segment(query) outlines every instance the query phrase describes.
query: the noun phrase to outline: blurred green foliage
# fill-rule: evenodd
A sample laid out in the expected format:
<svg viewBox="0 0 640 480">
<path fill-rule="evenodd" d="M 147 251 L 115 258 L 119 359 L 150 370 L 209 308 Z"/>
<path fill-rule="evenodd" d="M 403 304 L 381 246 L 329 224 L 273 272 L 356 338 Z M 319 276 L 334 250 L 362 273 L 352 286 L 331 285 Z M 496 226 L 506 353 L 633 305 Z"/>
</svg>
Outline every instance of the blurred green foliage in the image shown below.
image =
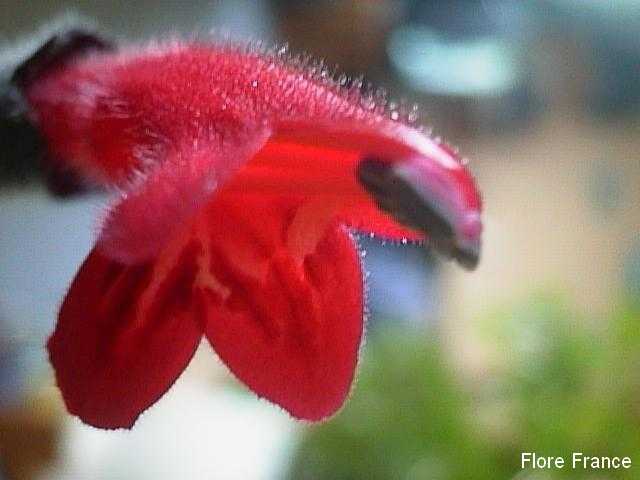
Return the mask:
<svg viewBox="0 0 640 480">
<path fill-rule="evenodd" d="M 547 295 L 537 295 L 524 302 L 495 312 L 478 322 L 478 341 L 487 345 L 483 374 L 473 378 L 457 375 L 437 340 L 414 330 L 387 329 L 373 332 L 366 347 L 353 396 L 339 415 L 324 425 L 307 427 L 293 459 L 289 474 L 290 480 L 440 480 L 572 478 L 589 479 L 640 479 L 640 311 L 631 304 L 618 307 L 609 318 L 597 319 L 578 318 L 560 299 Z M 569 467 L 572 451 L 592 456 L 630 456 L 634 465 L 631 469 L 614 471 L 573 470 Z M 520 471 L 520 454 L 524 451 L 553 456 L 563 456 L 569 465 L 562 470 Z"/>
</svg>

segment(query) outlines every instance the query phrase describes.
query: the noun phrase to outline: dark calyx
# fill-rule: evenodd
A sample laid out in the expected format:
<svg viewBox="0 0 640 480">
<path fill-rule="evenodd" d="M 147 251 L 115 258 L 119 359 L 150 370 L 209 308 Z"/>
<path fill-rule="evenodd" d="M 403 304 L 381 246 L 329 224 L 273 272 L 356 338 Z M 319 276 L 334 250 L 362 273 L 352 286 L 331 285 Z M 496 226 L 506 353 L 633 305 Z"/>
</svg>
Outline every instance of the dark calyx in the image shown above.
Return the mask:
<svg viewBox="0 0 640 480">
<path fill-rule="evenodd" d="M 110 42 L 82 29 L 73 28 L 55 34 L 28 58 L 24 60 L 11 72 L 5 72 L 0 82 L 0 183 L 11 182 L 23 183 L 43 173 L 48 187 L 52 194 L 63 197 L 84 191 L 86 187 L 73 172 L 60 166 L 59 162 L 47 158 L 46 146 L 38 129 L 29 118 L 29 107 L 22 93 L 44 74 L 59 68 L 87 53 L 114 50 L 114 45 Z"/>
</svg>

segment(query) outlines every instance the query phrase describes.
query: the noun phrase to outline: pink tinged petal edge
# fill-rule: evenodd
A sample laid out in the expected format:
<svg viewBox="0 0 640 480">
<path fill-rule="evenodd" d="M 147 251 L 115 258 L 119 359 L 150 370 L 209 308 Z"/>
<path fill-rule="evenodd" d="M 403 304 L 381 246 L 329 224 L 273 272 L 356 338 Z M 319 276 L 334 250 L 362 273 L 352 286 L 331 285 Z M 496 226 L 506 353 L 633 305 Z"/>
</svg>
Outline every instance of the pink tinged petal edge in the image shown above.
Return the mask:
<svg viewBox="0 0 640 480">
<path fill-rule="evenodd" d="M 98 249 L 111 258 L 123 263 L 132 265 L 151 260 L 157 256 L 167 244 L 210 199 L 225 181 L 254 155 L 265 143 L 268 133 L 264 128 L 239 135 L 223 144 L 199 144 L 195 150 L 192 144 L 169 152 L 165 160 L 137 183 L 124 191 L 107 213 L 97 243 Z"/>
</svg>

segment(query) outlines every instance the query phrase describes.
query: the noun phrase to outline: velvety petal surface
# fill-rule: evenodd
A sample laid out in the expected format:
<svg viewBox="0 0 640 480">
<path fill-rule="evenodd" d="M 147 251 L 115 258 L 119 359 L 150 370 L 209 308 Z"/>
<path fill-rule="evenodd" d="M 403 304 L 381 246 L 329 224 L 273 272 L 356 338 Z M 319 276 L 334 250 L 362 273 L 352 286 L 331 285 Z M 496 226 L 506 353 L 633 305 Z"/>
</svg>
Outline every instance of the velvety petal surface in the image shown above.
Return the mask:
<svg viewBox="0 0 640 480">
<path fill-rule="evenodd" d="M 154 259 L 188 222 L 191 217 L 201 208 L 229 177 L 250 160 L 263 145 L 268 137 L 268 131 L 262 127 L 245 132 L 236 132 L 223 142 L 202 138 L 195 142 L 172 149 L 164 154 L 166 158 L 158 165 L 145 174 L 133 185 L 124 190 L 107 212 L 97 244 L 98 248 L 109 257 L 126 264 L 136 264 Z"/>
<path fill-rule="evenodd" d="M 204 214 L 199 225 L 203 247 L 207 253 L 207 273 L 201 279 L 197 302 L 198 316 L 206 318 L 206 335 L 216 352 L 238 378 L 257 394 L 281 406 L 295 417 L 308 420 L 319 420 L 335 413 L 346 400 L 354 376 L 363 330 L 363 282 L 359 254 L 348 231 L 324 215 L 318 205 L 301 203 L 289 198 L 273 198 L 267 203 L 260 197 L 247 197 L 239 204 L 232 194 L 216 199 Z M 234 242 L 227 241 L 233 231 Z"/>
<path fill-rule="evenodd" d="M 126 197 L 108 214 L 101 240 L 103 251 L 115 259 L 132 263 L 151 257 L 174 226 L 227 180 L 236 180 L 232 173 L 246 171 L 234 184 L 244 192 L 286 189 L 306 195 L 340 197 L 340 208 L 346 207 L 341 219 L 358 227 L 386 236 L 415 238 L 372 203 L 370 195 L 356 180 L 357 165 L 366 157 L 392 165 L 411 167 L 402 171 L 431 202 L 439 204 L 457 229 L 469 210 L 477 213 L 479 206 L 475 183 L 454 152 L 405 123 L 402 113 L 388 109 L 375 97 L 333 80 L 324 68 L 299 62 L 274 52 L 201 42 L 170 42 L 97 55 L 40 79 L 25 92 L 36 118 L 54 153 L 96 180 L 122 188 Z M 156 207 L 155 217 L 144 215 L 147 205 Z M 240 168 L 254 155 L 251 169 Z M 145 181 L 130 181 L 139 172 Z"/>
<path fill-rule="evenodd" d="M 163 395 L 188 364 L 202 336 L 203 324 L 192 312 L 192 287 L 197 271 L 198 245 L 181 248 L 178 259 L 167 256 L 155 264 L 148 263 L 135 266 L 123 266 L 94 250 L 85 261 L 75 279 L 61 308 L 55 332 L 48 341 L 49 356 L 55 370 L 57 383 L 70 413 L 77 415 L 86 423 L 103 428 L 131 427 L 141 413 Z"/>
<path fill-rule="evenodd" d="M 131 426 L 140 413 L 162 395 L 188 363 L 203 332 L 229 369 L 255 393 L 283 407 L 295 417 L 316 421 L 334 414 L 346 399 L 354 376 L 363 329 L 363 278 L 359 254 L 345 225 L 391 238 L 420 240 L 425 232 L 442 252 L 473 268 L 477 262 L 480 244 L 480 199 L 474 180 L 454 152 L 422 133 L 360 89 L 331 79 L 324 68 L 260 49 L 177 41 L 96 54 L 45 74 L 24 92 L 31 108 L 30 117 L 39 128 L 52 153 L 85 178 L 119 189 L 120 198 L 106 216 L 98 243 L 81 268 L 61 308 L 57 327 L 48 345 L 58 384 L 70 411 L 92 425 L 111 428 Z"/>
<path fill-rule="evenodd" d="M 291 126 L 288 127 L 288 138 L 284 138 L 276 132 L 254 156 L 252 160 L 239 169 L 224 188 L 235 193 L 255 192 L 274 195 L 295 196 L 322 203 L 331 210 L 339 222 L 353 229 L 378 235 L 385 238 L 419 240 L 425 238 L 422 234 L 403 226 L 376 205 L 373 199 L 358 181 L 357 168 L 366 150 L 357 135 L 353 144 L 331 145 L 317 144 L 322 138 L 323 130 L 306 123 L 296 123 L 298 138 L 294 137 Z M 343 143 L 349 138 L 349 125 L 344 124 Z M 309 139 L 304 136 L 317 135 L 314 139 Z M 304 143 L 308 139 L 312 143 Z"/>
</svg>

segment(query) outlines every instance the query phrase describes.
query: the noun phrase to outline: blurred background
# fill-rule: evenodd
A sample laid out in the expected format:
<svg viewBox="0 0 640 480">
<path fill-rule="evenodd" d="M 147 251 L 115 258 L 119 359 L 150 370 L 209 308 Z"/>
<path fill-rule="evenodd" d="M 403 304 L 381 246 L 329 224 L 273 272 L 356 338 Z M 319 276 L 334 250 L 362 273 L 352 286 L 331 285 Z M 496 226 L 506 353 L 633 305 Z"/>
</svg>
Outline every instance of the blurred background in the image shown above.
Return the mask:
<svg viewBox="0 0 640 480">
<path fill-rule="evenodd" d="M 69 9 L 94 18 L 103 29 L 134 41 L 168 33 L 211 30 L 242 40 L 249 38 L 288 43 L 293 52 L 305 51 L 389 91 L 391 98 L 418 102 L 421 122 L 461 149 L 483 190 L 486 214 L 483 258 L 478 270 L 469 275 L 413 246 L 384 245 L 364 237 L 372 313 L 356 386 L 350 401 L 337 417 L 323 425 L 298 424 L 238 386 L 205 346 L 172 391 L 143 416 L 132 432 L 105 432 L 86 427 L 65 413 L 42 348 L 68 284 L 93 242 L 95 219 L 104 199 L 96 194 L 59 202 L 48 196 L 29 152 L 16 164 L 10 135 L 0 142 L 0 479 L 128 479 L 351 480 L 640 478 L 640 9 L 638 0 L 335 0 L 139 2 L 26 1 L 3 0 L 0 39 L 8 44 Z M 634 466 L 628 471 L 520 470 L 521 451 L 567 457 L 576 450 L 589 455 L 631 456 Z"/>
</svg>

